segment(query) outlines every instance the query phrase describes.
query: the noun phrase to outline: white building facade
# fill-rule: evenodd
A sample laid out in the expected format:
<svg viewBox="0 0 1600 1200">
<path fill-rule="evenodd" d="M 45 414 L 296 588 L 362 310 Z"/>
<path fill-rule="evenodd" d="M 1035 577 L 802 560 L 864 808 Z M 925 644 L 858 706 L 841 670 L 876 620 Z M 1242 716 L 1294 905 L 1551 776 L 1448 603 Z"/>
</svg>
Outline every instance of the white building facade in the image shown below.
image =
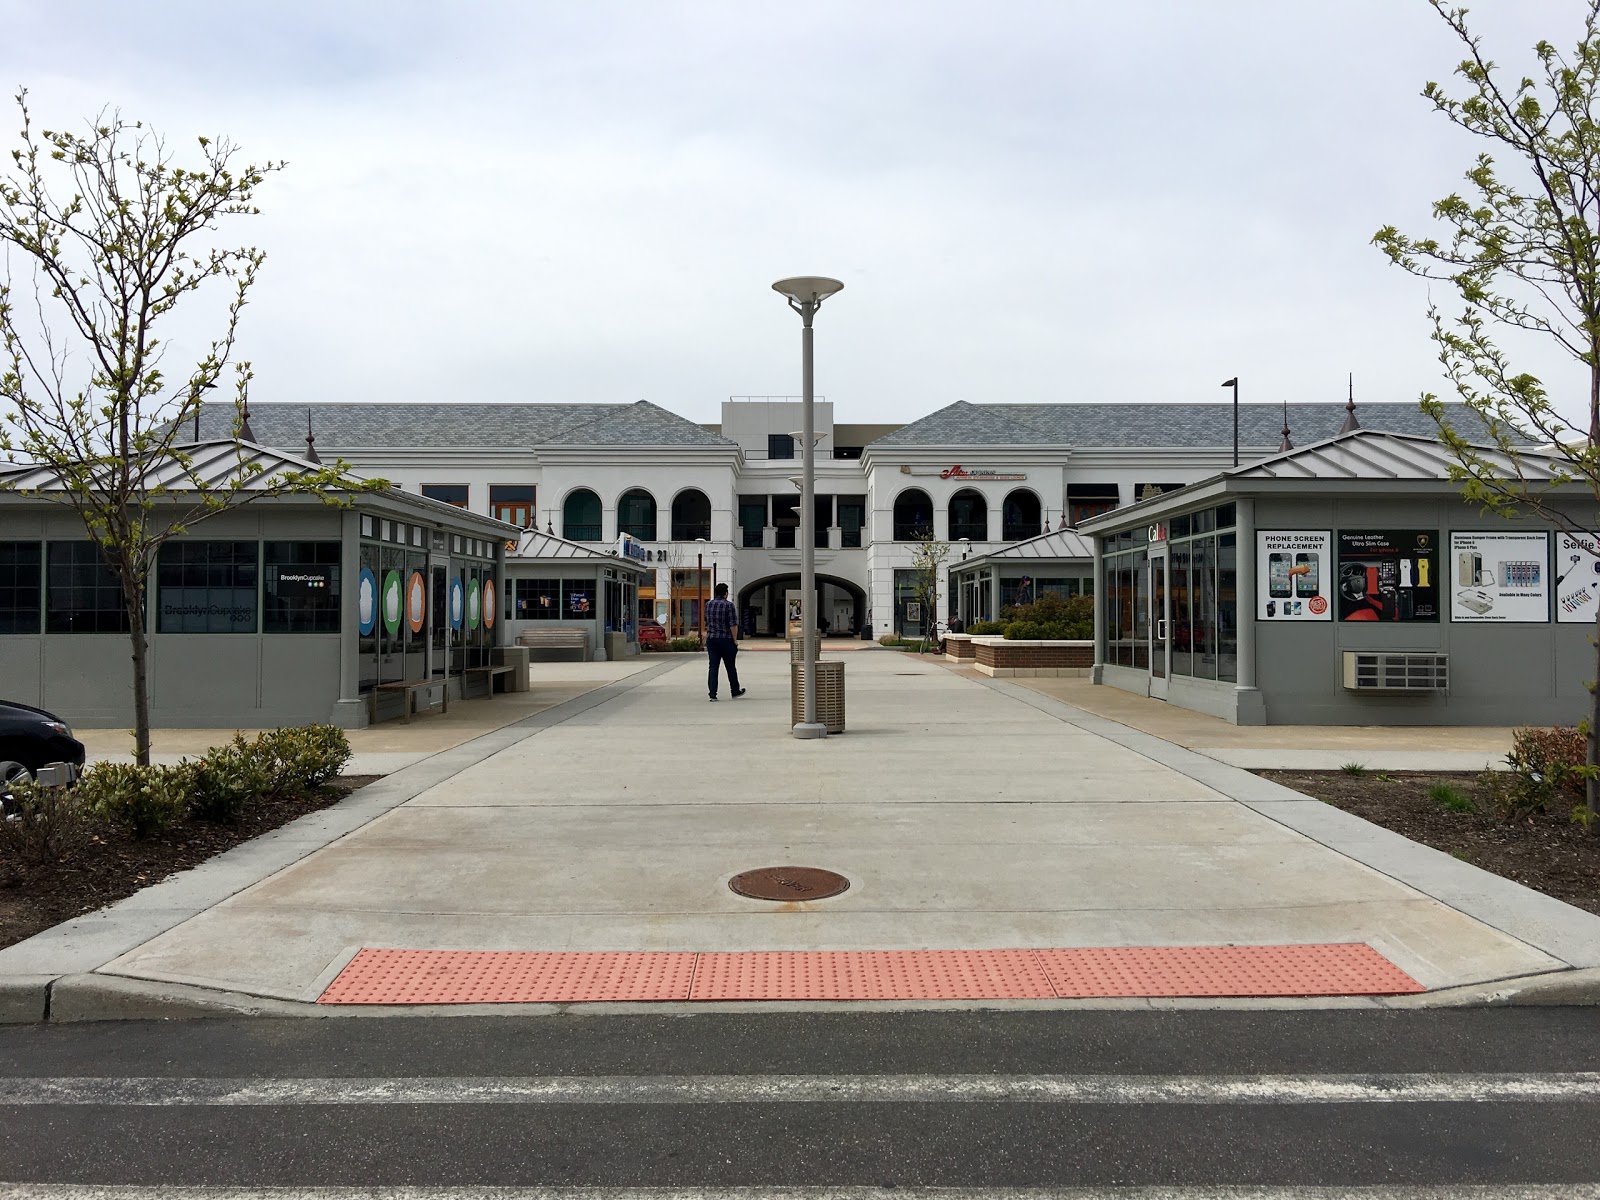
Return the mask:
<svg viewBox="0 0 1600 1200">
<path fill-rule="evenodd" d="M 643 400 L 632 404 L 278 404 L 252 407 L 249 434 L 259 443 L 303 455 L 309 431 L 324 462 L 340 458 L 364 476 L 385 478 L 399 488 L 575 542 L 613 549 L 628 535 L 655 572 L 638 590 L 637 611 L 612 621 L 655 620 L 677 633 L 693 633 L 715 583 L 728 582 L 752 635 L 781 635 L 800 583 L 799 496 L 801 405 L 794 398 L 746 398 L 723 403 L 721 423 L 703 426 Z M 831 633 L 913 634 L 950 616 L 948 592 L 931 615 L 909 602 L 918 537 L 952 544 L 951 565 L 1212 475 L 1232 465 L 1234 409 L 1225 404 L 953 404 L 905 425 L 836 424 L 833 403 L 816 402 L 819 612 Z M 1279 452 L 1284 411 L 1297 444 L 1337 435 L 1355 414 L 1346 404 L 1240 407 L 1241 462 Z M 1358 413 L 1363 427 L 1431 436 L 1432 422 L 1412 405 L 1366 405 Z M 507 585 L 508 635 L 545 616 Z M 203 417 L 203 436 L 228 436 L 235 419 L 231 405 L 208 405 Z M 508 546 L 508 579 L 516 576 L 515 551 Z"/>
</svg>

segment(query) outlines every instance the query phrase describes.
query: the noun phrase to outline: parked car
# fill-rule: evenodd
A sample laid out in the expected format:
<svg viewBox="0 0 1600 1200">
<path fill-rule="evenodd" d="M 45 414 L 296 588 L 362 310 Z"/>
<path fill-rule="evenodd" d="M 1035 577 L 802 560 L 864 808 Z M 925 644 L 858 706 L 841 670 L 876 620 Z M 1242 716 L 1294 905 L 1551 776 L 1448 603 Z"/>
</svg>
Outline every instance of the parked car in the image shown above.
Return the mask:
<svg viewBox="0 0 1600 1200">
<path fill-rule="evenodd" d="M 638 640 L 641 645 L 650 644 L 659 644 L 664 645 L 669 641 L 666 629 L 660 624 L 653 622 L 641 622 L 638 629 Z"/>
<path fill-rule="evenodd" d="M 0 701 L 0 800 L 8 793 L 8 784 L 19 778 L 31 778 L 42 766 L 63 761 L 79 768 L 84 764 L 86 752 L 83 744 L 74 737 L 69 726 L 57 716 L 47 711 L 13 701 Z"/>
</svg>

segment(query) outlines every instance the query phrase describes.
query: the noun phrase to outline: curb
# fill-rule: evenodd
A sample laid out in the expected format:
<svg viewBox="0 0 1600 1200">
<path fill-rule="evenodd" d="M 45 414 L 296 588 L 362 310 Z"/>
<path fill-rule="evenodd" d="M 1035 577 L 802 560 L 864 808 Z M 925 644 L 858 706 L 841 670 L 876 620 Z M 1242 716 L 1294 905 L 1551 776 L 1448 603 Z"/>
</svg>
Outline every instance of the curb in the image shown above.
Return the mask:
<svg viewBox="0 0 1600 1200">
<path fill-rule="evenodd" d="M 358 790 L 331 807 L 304 816 L 138 892 L 106 908 L 72 919 L 0 951 L 0 1024 L 93 1019 L 134 1019 L 111 1004 L 105 1016 L 62 1015 L 82 1011 L 82 996 L 93 994 L 86 982 L 103 965 L 367 825 L 461 771 L 513 745 L 601 705 L 682 664 L 671 662 L 646 668 L 426 758 Z M 220 1011 L 200 1003 L 201 988 L 191 993 L 156 984 L 156 992 L 139 992 L 139 1017 L 212 1015 Z M 253 997 L 228 1002 L 221 1010 L 239 1015 L 267 1014 L 262 1005 L 288 1003 Z M 171 998 L 171 1008 L 161 1008 L 161 995 Z M 117 995 L 134 995 L 122 988 Z"/>
</svg>

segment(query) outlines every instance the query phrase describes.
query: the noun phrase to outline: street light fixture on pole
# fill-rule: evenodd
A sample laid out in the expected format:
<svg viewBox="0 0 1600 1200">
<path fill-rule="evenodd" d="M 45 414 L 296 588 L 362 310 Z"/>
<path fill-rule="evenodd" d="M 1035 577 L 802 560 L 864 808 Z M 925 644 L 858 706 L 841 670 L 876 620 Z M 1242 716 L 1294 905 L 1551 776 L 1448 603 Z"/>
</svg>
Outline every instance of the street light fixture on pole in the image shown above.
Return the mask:
<svg viewBox="0 0 1600 1200">
<path fill-rule="evenodd" d="M 1239 403 L 1238 376 L 1224 382 L 1220 386 L 1227 388 L 1232 387 L 1233 421 L 1233 465 L 1236 469 L 1239 465 Z"/>
<path fill-rule="evenodd" d="M 804 699 L 801 723 L 791 727 L 796 738 L 812 739 L 826 737 L 826 727 L 817 721 L 816 706 L 817 615 L 815 611 L 815 432 L 813 386 L 813 319 L 823 300 L 840 291 L 844 285 L 841 281 L 824 277 L 792 277 L 775 282 L 772 286 L 802 318 L 803 463 L 801 497 L 802 576 L 801 581 L 802 664 L 804 675 Z"/>
</svg>

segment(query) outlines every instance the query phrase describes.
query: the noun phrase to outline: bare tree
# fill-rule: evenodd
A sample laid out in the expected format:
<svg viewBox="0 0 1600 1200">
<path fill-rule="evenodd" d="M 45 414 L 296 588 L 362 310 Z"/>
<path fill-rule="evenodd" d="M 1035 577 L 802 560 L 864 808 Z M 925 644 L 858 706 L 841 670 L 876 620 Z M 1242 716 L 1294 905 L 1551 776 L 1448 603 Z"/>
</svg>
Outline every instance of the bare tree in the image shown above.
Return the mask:
<svg viewBox="0 0 1600 1200">
<path fill-rule="evenodd" d="M 231 459 L 197 455 L 188 435 L 206 391 L 214 387 L 232 359 L 242 309 L 265 256 L 258 248 L 219 248 L 209 236 L 223 219 L 255 214 L 254 191 L 285 164 L 236 165 L 237 149 L 231 142 L 200 137 L 195 167 L 182 166 L 163 137 L 115 113 L 103 114 L 82 133 L 35 131 L 25 89 L 15 97 L 21 116 L 20 144 L 0 180 L 0 242 L 7 250 L 0 284 L 0 452 L 46 469 L 54 485 L 34 493 L 73 508 L 121 588 L 131 634 L 135 751 L 140 764 L 149 760 L 147 578 L 161 544 L 209 516 L 267 496 L 314 492 L 330 503 L 346 503 L 345 491 L 387 486 L 349 480 L 345 464 L 266 473 L 256 448 L 236 443 Z M 157 325 L 181 304 L 198 319 L 199 300 L 222 292 L 221 331 L 175 384 L 163 368 L 171 343 L 157 336 Z M 234 365 L 240 428 L 251 377 L 250 364 Z M 19 309 L 12 267 L 32 267 L 26 307 Z"/>
<path fill-rule="evenodd" d="M 1428 0 L 1466 50 L 1454 73 L 1466 84 L 1460 98 L 1429 81 L 1421 93 L 1446 120 L 1489 144 L 1466 174 L 1468 194 L 1453 193 L 1433 205 L 1433 214 L 1449 233 L 1445 239 L 1410 237 L 1387 225 L 1373 239 L 1393 262 L 1415 275 L 1449 284 L 1463 308 L 1451 319 L 1430 303 L 1429 314 L 1440 359 L 1457 395 L 1481 420 L 1482 428 L 1464 432 L 1453 425 L 1437 395 L 1422 396 L 1422 407 L 1437 421 L 1465 500 L 1507 517 L 1536 513 L 1592 549 L 1599 525 L 1592 503 L 1574 515 L 1570 497 L 1583 490 L 1600 503 L 1600 128 L 1595 107 L 1600 80 L 1600 0 L 1588 0 L 1581 39 L 1569 55 L 1542 40 L 1534 48 L 1539 75 L 1508 79 L 1490 59 L 1466 23 L 1467 10 Z M 1587 370 L 1587 432 L 1568 427 L 1539 378 L 1513 369 L 1510 356 L 1495 339 L 1506 330 L 1533 333 Z M 1591 681 L 1586 809 L 1590 825 L 1600 807 L 1600 695 Z M 1530 430 L 1544 445 L 1534 454 L 1527 449 Z M 1599 611 L 1594 644 L 1600 652 Z"/>
<path fill-rule="evenodd" d="M 930 529 L 918 529 L 912 533 L 913 549 L 912 567 L 914 574 L 914 592 L 923 614 L 919 652 L 927 650 L 929 629 L 936 626 L 942 567 L 951 554 L 951 544 L 936 539 Z"/>
</svg>

